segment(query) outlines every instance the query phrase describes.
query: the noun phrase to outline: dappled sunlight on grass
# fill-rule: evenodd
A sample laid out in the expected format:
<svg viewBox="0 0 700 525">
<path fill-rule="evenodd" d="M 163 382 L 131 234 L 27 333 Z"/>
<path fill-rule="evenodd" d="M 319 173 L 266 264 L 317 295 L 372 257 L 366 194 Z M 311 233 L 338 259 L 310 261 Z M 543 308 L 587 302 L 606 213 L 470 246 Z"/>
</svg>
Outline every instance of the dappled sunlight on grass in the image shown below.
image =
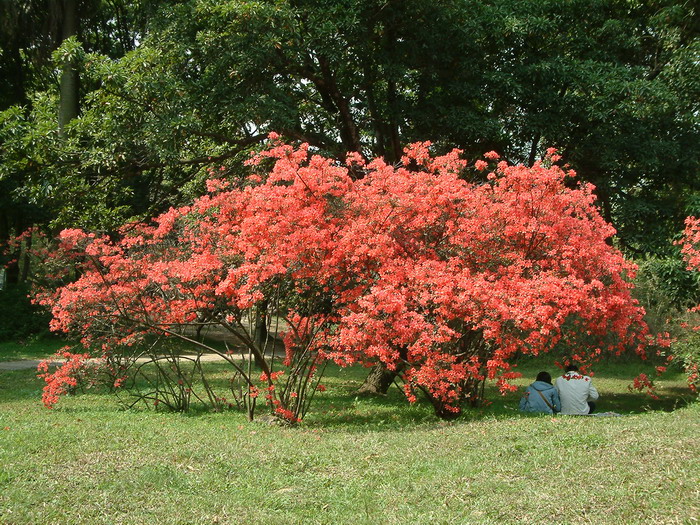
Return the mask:
<svg viewBox="0 0 700 525">
<path fill-rule="evenodd" d="M 33 359 L 40 360 L 50 356 L 59 349 L 67 344 L 65 341 L 59 338 L 46 337 L 39 340 L 30 340 L 23 343 L 13 342 L 0 342 L 0 361 L 10 361 L 26 359 Z"/>
<path fill-rule="evenodd" d="M 520 392 L 501 396 L 489 385 L 490 406 L 467 410 L 454 422 L 439 421 L 425 399 L 410 406 L 395 386 L 384 397 L 362 397 L 354 394 L 368 370 L 330 366 L 322 382 L 328 390 L 319 392 L 305 421 L 297 427 L 279 427 L 262 421 L 251 423 L 238 411 L 173 413 L 139 407 L 125 411 L 107 390 L 67 396 L 51 411 L 40 406 L 41 381 L 32 370 L 0 371 L 0 520 L 12 523 L 78 522 L 109 522 L 170 523 L 175 504 L 182 523 L 399 523 L 534 522 L 555 520 L 576 523 L 680 522 L 699 511 L 689 474 L 700 470 L 698 403 L 672 413 L 663 412 L 689 398 L 679 376 L 670 375 L 659 382 L 661 400 L 655 404 L 644 394 L 629 392 L 624 371 L 605 367 L 596 376 L 605 410 L 649 413 L 617 418 L 590 418 L 523 415 L 516 410 Z M 225 388 L 231 372 L 223 363 L 207 363 L 213 381 Z M 590 487 L 582 491 L 566 481 L 569 469 L 585 471 Z M 517 384 L 528 385 L 536 363 Z M 562 500 L 571 504 L 568 514 L 558 508 Z"/>
<path fill-rule="evenodd" d="M 327 390 L 315 393 L 314 401 L 304 423 L 308 427 L 340 428 L 346 431 L 371 428 L 381 429 L 438 423 L 429 402 L 422 398 L 410 405 L 399 388 L 392 386 L 386 396 L 359 396 L 355 393 L 369 370 L 359 366 L 347 368 L 329 365 L 322 381 Z M 647 394 L 629 390 L 633 377 L 641 372 L 653 373 L 653 365 L 644 363 L 608 364 L 599 368 L 593 380 L 601 395 L 598 405 L 599 411 L 626 414 L 654 411 L 669 411 L 685 406 L 696 398 L 688 389 L 682 373 L 669 371 L 658 380 L 656 393 L 659 399 L 654 399 Z M 479 408 L 465 408 L 460 419 L 471 421 L 487 418 L 527 417 L 517 411 L 518 403 L 524 387 L 531 383 L 539 370 L 550 370 L 554 376 L 557 370 L 548 359 L 521 364 L 519 370 L 524 376 L 512 382 L 518 386 L 518 391 L 501 395 L 492 383 L 488 383 L 485 391 L 487 402 Z M 43 382 L 37 378 L 35 369 L 18 371 L 0 371 L 0 387 L 3 392 L 0 403 L 29 402 L 39 404 Z M 78 394 L 61 400 L 56 410 L 76 411 L 93 410 L 103 404 L 102 410 L 119 410 L 123 407 L 109 390 L 103 387 L 86 391 L 89 395 Z M 231 367 L 223 362 L 205 363 L 209 383 L 223 395 L 230 394 Z M 194 402 L 188 416 L 195 417 L 206 412 Z M 119 398 L 127 405 L 134 401 L 126 392 L 121 392 Z M 134 410 L 149 410 L 142 402 L 135 405 Z M 258 414 L 264 414 L 266 410 L 264 406 L 258 406 Z M 137 387 L 146 388 L 142 381 Z"/>
</svg>

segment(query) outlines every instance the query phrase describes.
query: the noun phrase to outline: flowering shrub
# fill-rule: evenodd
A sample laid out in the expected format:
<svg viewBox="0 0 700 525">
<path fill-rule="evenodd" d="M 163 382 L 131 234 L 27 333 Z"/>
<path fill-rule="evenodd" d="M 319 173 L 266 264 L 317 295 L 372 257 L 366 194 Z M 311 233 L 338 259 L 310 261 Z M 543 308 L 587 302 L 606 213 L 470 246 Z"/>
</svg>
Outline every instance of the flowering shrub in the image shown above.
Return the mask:
<svg viewBox="0 0 700 525">
<path fill-rule="evenodd" d="M 177 338 L 225 358 L 235 370 L 233 396 L 252 418 L 256 403 L 264 398 L 272 414 L 292 423 L 302 418 L 319 386 L 322 364 L 330 359 L 342 365 L 382 362 L 390 369 L 400 369 L 409 401 L 424 392 L 442 417 L 454 417 L 463 402 L 480 400 L 485 379 L 493 379 L 503 391 L 513 388 L 508 381 L 517 376 L 509 361 L 518 353 L 537 355 L 564 341 L 574 344 L 582 334 L 595 345 L 584 348 L 573 358 L 583 365 L 608 352 L 619 352 L 630 347 L 643 354 L 648 338 L 642 310 L 630 296 L 629 278 L 635 270 L 606 240 L 615 232 L 598 214 L 591 185 L 575 183 L 575 174 L 557 167 L 555 150 L 532 167 L 510 166 L 491 151 L 471 166 L 455 151 L 433 158 L 427 142 L 408 146 L 398 167 L 377 158 L 368 163 L 358 154 L 349 155 L 345 165 L 309 152 L 307 144 L 295 149 L 272 136 L 272 147 L 251 159 L 253 174 L 241 185 L 213 175 L 206 194 L 189 206 L 169 210 L 149 224 L 127 224 L 116 239 L 68 229 L 60 234 L 60 251 L 81 265 L 78 280 L 37 296 L 53 313 L 52 329 L 80 334 L 85 345 L 110 354 L 136 352 L 153 341 Z M 223 329 L 244 348 L 248 361 L 204 344 L 197 335 L 213 326 Z M 284 324 L 284 357 L 275 354 L 273 340 L 258 341 L 251 326 L 260 318 Z M 486 173 L 485 183 L 467 182 L 464 172 Z M 215 406 L 222 397 L 206 392 Z M 154 393 L 151 400 L 162 401 L 163 395 Z"/>
<path fill-rule="evenodd" d="M 696 322 L 682 325 L 690 331 L 688 336 L 676 346 L 676 352 L 686 371 L 688 384 L 691 390 L 696 393 L 700 392 L 700 335 L 700 325 L 697 321 L 697 314 L 700 310 L 700 304 L 690 310 L 690 315 L 695 315 Z M 700 219 L 693 217 L 688 217 L 685 222 L 685 228 L 683 237 L 679 243 L 681 247 L 681 251 L 686 261 L 688 270 L 700 271 Z"/>
<path fill-rule="evenodd" d="M 685 228 L 683 238 L 680 243 L 681 247 L 681 252 L 685 257 L 688 269 L 693 270 L 700 270 L 700 219 L 695 217 L 688 217 L 685 222 Z"/>
<path fill-rule="evenodd" d="M 66 347 L 58 352 L 51 358 L 41 361 L 38 366 L 38 377 L 43 378 L 46 384 L 43 389 L 42 401 L 45 406 L 50 409 L 59 401 L 59 396 L 69 393 L 73 393 L 80 386 L 93 380 L 95 368 L 88 360 L 91 356 L 87 353 L 81 354 L 73 354 Z M 65 363 L 57 368 L 53 373 L 49 371 L 50 363 L 55 358 L 61 358 L 65 359 Z"/>
<path fill-rule="evenodd" d="M 627 388 L 631 391 L 635 390 L 645 392 L 653 399 L 660 399 L 656 393 L 655 386 L 652 379 L 648 375 L 644 373 L 640 373 L 637 377 L 634 378 L 632 384 Z"/>
</svg>

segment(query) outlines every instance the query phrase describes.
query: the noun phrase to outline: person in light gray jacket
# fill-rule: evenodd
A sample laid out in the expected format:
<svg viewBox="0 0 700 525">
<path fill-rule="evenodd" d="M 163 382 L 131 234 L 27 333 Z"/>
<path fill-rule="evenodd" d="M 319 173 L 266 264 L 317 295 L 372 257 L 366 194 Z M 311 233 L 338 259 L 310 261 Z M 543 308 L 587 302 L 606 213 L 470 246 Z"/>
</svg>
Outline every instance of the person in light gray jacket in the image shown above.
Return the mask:
<svg viewBox="0 0 700 525">
<path fill-rule="evenodd" d="M 552 379 L 550 373 L 543 371 L 537 375 L 535 382 L 528 386 L 523 396 L 520 401 L 519 407 L 521 411 L 553 414 L 559 412 L 561 409 L 559 394 L 552 384 Z"/>
<path fill-rule="evenodd" d="M 557 378 L 555 386 L 561 399 L 562 405 L 561 413 L 567 415 L 586 415 L 594 412 L 596 406 L 595 402 L 600 397 L 597 389 L 593 386 L 591 377 L 581 374 L 576 365 L 568 365 L 565 372 L 561 377 Z"/>
</svg>

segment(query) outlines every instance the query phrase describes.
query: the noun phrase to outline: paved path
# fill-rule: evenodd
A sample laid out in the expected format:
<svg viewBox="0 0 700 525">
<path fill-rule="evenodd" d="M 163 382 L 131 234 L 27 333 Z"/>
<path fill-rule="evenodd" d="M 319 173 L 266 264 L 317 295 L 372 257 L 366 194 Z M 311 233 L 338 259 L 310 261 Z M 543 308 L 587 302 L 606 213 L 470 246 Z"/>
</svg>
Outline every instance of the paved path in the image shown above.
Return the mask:
<svg viewBox="0 0 700 525">
<path fill-rule="evenodd" d="M 0 370 L 15 370 L 36 369 L 40 361 L 36 360 L 27 359 L 25 360 L 8 361 L 0 362 Z M 224 358 L 216 354 L 205 354 L 200 357 L 200 360 L 205 362 L 224 361 Z M 56 360 L 50 362 L 50 366 L 59 366 L 64 365 L 65 361 Z M 137 362 L 146 362 L 150 361 L 150 358 L 145 357 L 137 359 Z M 192 358 L 196 356 L 188 356 Z"/>
<path fill-rule="evenodd" d="M 36 369 L 40 361 L 36 360 L 19 360 L 15 361 L 10 361 L 0 362 L 0 370 L 13 370 Z M 53 361 L 49 364 L 52 366 L 58 366 L 64 363 L 63 362 L 57 361 Z"/>
</svg>

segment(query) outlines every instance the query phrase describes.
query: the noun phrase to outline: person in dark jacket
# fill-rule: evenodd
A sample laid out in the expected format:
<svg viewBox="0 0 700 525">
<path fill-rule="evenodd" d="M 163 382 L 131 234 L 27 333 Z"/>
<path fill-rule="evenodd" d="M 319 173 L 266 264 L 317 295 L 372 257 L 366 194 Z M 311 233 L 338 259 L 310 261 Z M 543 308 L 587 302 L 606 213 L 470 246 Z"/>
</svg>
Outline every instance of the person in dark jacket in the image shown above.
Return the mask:
<svg viewBox="0 0 700 525">
<path fill-rule="evenodd" d="M 558 392 L 552 384 L 552 380 L 551 376 L 548 372 L 542 371 L 537 376 L 535 382 L 528 386 L 523 396 L 520 401 L 519 407 L 521 411 L 553 414 L 558 412 L 562 409 Z"/>
</svg>

